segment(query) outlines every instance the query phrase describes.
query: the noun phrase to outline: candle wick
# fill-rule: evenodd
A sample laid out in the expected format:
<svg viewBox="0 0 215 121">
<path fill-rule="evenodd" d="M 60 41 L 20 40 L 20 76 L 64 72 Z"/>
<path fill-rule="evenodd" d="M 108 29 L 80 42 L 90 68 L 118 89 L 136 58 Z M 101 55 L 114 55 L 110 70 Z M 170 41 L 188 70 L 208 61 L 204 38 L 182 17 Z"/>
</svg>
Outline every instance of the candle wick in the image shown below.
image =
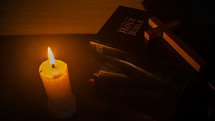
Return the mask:
<svg viewBox="0 0 215 121">
<path fill-rule="evenodd" d="M 55 68 L 55 65 L 54 64 L 50 65 L 53 67 L 51 68 Z"/>
</svg>

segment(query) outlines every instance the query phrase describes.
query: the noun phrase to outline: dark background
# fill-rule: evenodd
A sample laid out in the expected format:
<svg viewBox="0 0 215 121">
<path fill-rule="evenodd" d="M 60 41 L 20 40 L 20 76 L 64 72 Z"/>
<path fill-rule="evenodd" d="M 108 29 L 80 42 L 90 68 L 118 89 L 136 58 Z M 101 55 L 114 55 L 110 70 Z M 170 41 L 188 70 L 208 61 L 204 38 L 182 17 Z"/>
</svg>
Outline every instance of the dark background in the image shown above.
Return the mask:
<svg viewBox="0 0 215 121">
<path fill-rule="evenodd" d="M 73 117 L 67 120 L 118 120 L 122 119 L 116 116 L 119 113 L 110 109 L 113 107 L 102 101 L 97 98 L 94 87 L 87 82 L 87 80 L 97 68 L 97 62 L 89 48 L 89 41 L 95 36 L 92 34 L 88 35 L 36 35 L 4 36 L 0 36 L 0 53 L 1 57 L 0 61 L 1 65 L 0 78 L 0 116 L 1 120 L 58 120 L 51 115 L 47 107 L 47 97 L 41 80 L 38 71 L 39 66 L 43 61 L 47 59 L 47 46 L 51 47 L 55 57 L 66 62 L 68 65 L 73 92 L 77 100 L 77 110 Z M 214 8 L 211 0 L 206 0 L 144 0 L 143 5 L 147 10 L 165 22 L 177 19 L 182 22 L 182 26 L 174 29 L 185 42 L 205 59 L 208 64 L 206 69 L 201 72 L 203 79 L 196 82 L 192 82 L 189 86 L 189 90 L 185 94 L 185 98 L 190 97 L 180 104 L 181 108 L 176 115 L 178 120 L 195 119 L 202 119 L 209 120 L 208 115 L 208 99 L 213 97 L 212 93 L 209 93 L 210 89 L 207 85 L 207 81 L 213 81 L 213 53 L 213 46 L 212 41 L 214 40 L 213 35 L 215 23 L 214 25 Z"/>
</svg>

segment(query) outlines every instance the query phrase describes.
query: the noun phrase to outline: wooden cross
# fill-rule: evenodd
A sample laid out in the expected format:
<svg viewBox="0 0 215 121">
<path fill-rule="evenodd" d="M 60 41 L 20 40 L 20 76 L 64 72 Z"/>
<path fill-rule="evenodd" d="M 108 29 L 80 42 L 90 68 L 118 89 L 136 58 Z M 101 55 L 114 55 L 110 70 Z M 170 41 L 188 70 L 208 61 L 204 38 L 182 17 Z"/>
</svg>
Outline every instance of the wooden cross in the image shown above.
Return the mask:
<svg viewBox="0 0 215 121">
<path fill-rule="evenodd" d="M 151 17 L 150 19 L 149 17 L 148 23 L 150 27 L 150 29 L 149 29 L 144 32 L 144 37 L 145 35 L 146 40 L 150 41 L 153 39 L 155 39 L 161 37 L 173 48 L 176 52 L 198 72 L 200 71 L 200 70 L 205 64 L 204 60 L 197 55 L 199 54 L 196 53 L 187 45 L 173 32 L 168 28 L 170 28 L 176 26 L 180 24 L 180 22 L 176 21 L 166 24 L 162 23 L 159 19 L 155 17 Z"/>
</svg>

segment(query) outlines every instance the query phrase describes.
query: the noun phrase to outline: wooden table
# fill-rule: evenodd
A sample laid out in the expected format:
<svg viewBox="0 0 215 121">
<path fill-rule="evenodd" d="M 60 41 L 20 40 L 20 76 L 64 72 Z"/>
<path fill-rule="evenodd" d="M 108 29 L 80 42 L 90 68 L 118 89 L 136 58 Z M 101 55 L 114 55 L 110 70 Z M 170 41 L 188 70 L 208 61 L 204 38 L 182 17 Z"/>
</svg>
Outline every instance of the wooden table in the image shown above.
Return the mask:
<svg viewBox="0 0 215 121">
<path fill-rule="evenodd" d="M 98 97 L 95 87 L 87 81 L 98 68 L 98 63 L 89 47 L 89 42 L 95 35 L 26 35 L 24 36 L 0 36 L 1 43 L 0 47 L 1 63 L 0 97 L 1 95 L 0 106 L 1 109 L 0 114 L 1 119 L 8 120 L 49 120 L 55 121 L 60 120 L 53 117 L 47 106 L 47 97 L 41 80 L 38 71 L 39 66 L 43 61 L 47 59 L 47 46 L 51 47 L 54 54 L 55 58 L 65 61 L 68 65 L 71 81 L 72 89 L 77 101 L 77 109 L 75 114 L 67 120 L 79 121 L 90 120 L 94 121 L 133 120 L 140 120 L 142 116 L 148 116 L 130 108 L 122 105 L 118 102 L 110 103 Z M 188 119 L 196 119 L 205 118 L 207 115 L 207 90 L 208 88 L 205 82 L 194 80 L 196 81 L 191 82 L 186 90 L 181 103 L 179 103 L 178 110 L 176 117 L 181 117 L 178 119 L 183 119 L 188 117 Z M 152 107 L 152 109 L 156 109 L 156 107 Z M 198 114 L 198 118 L 194 116 Z"/>
<path fill-rule="evenodd" d="M 50 113 L 47 106 L 48 102 L 46 94 L 41 80 L 38 72 L 39 66 L 43 61 L 47 59 L 47 46 L 51 47 L 53 52 L 56 59 L 62 60 L 68 64 L 69 71 L 73 92 L 76 97 L 77 101 L 77 108 L 76 112 L 72 118 L 67 120 L 86 120 L 90 119 L 97 120 L 104 120 L 103 116 L 105 111 L 103 111 L 99 107 L 104 105 L 98 105 L 93 86 L 88 84 L 87 80 L 95 70 L 96 66 L 92 54 L 89 49 L 89 40 L 91 40 L 94 35 L 50 35 L 42 36 L 37 35 L 37 36 L 0 36 L 1 44 L 1 52 L 0 50 L 2 70 L 1 68 L 0 93 L 1 97 L 0 104 L 1 111 L 0 115 L 1 119 L 8 120 L 58 120 L 53 117 Z"/>
</svg>

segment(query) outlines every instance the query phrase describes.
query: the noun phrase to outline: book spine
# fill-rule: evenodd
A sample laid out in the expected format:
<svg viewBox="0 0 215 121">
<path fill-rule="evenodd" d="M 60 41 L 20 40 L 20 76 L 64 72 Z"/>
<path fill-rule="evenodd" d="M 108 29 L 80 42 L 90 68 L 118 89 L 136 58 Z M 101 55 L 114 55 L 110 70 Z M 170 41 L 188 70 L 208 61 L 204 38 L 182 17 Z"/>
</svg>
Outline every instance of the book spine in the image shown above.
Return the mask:
<svg viewBox="0 0 215 121">
<path fill-rule="evenodd" d="M 114 66 L 121 69 L 121 73 L 109 72 L 101 70 L 94 74 L 95 77 L 94 78 L 96 86 L 101 87 L 103 87 L 99 89 L 104 89 L 104 87 L 130 88 L 132 88 L 155 91 L 155 92 L 170 96 L 171 97 L 177 96 L 180 91 L 180 86 L 176 85 L 172 82 L 167 80 L 163 80 L 163 79 L 151 73 L 136 66 L 131 63 L 119 59 L 111 58 L 113 57 L 108 57 L 107 59 L 106 57 L 107 63 L 106 61 L 105 66 L 113 65 Z"/>
<path fill-rule="evenodd" d="M 114 57 L 122 59 L 124 59 L 128 58 L 131 54 L 122 50 L 115 48 L 114 48 L 110 46 L 105 45 L 97 42 L 91 41 L 90 40 L 90 45 L 92 49 L 96 51 L 96 53 L 100 54 Z"/>
<path fill-rule="evenodd" d="M 97 56 L 102 62 L 102 57 L 104 56 L 108 56 L 119 59 L 127 61 L 132 63 L 136 65 L 141 68 L 143 68 L 146 70 L 150 71 L 150 72 L 165 78 L 165 77 L 170 76 L 170 77 L 174 75 L 175 76 L 180 76 L 185 75 L 186 78 L 188 74 L 188 73 L 192 75 L 193 74 L 196 72 L 191 68 L 188 68 L 177 64 L 164 62 L 165 61 L 159 61 L 155 59 L 150 58 L 143 55 L 141 56 L 132 54 L 122 50 L 115 48 L 111 47 L 107 45 L 92 41 L 90 42 L 91 48 L 99 55 Z M 163 70 L 165 70 L 166 73 L 165 74 Z"/>
</svg>

